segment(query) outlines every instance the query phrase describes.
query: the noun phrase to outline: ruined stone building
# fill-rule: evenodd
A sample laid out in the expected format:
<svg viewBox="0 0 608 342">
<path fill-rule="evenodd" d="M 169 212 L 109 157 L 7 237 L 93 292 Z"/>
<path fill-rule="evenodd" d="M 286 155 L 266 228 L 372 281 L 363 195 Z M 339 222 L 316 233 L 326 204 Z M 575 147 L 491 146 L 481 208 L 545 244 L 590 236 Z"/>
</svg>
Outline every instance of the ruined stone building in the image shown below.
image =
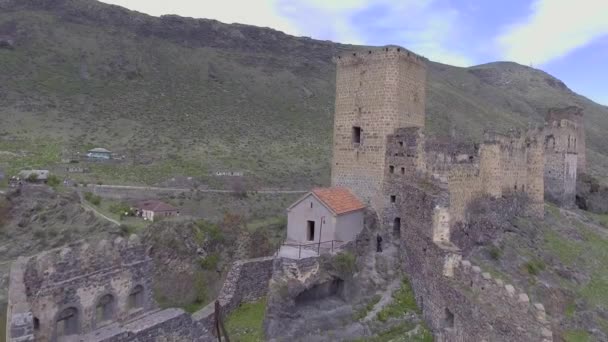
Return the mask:
<svg viewBox="0 0 608 342">
<path fill-rule="evenodd" d="M 479 145 L 461 143 L 424 135 L 426 68 L 424 59 L 400 47 L 387 47 L 376 50 L 337 57 L 336 104 L 331 185 L 348 187 L 375 210 L 385 231 L 399 240 L 403 251 L 402 257 L 403 265 L 409 276 L 424 316 L 440 341 L 551 341 L 551 332 L 541 304 L 531 305 L 528 296 L 512 286 L 481 271 L 462 258 L 460 250 L 450 239 L 451 228 L 465 222 L 469 204 L 482 196 L 501 197 L 523 192 L 528 199 L 528 214 L 543 218 L 545 198 L 561 205 L 571 205 L 574 201 L 578 155 L 584 155 L 584 134 L 581 111 L 574 108 L 548 111 L 546 127 L 530 129 L 524 132 L 514 130 L 504 134 L 487 131 Z M 477 294 L 474 300 L 467 293 L 471 291 Z M 505 311 L 497 312 L 495 307 L 502 307 Z"/>
<path fill-rule="evenodd" d="M 127 240 L 119 237 L 112 241 L 103 240 L 94 246 L 83 241 L 32 256 L 19 258 L 11 267 L 7 313 L 6 342 L 66 342 L 70 341 L 107 342 L 193 341 L 200 342 L 213 341 L 214 302 L 191 315 L 178 308 L 160 309 L 153 298 L 152 291 L 153 263 L 148 249 L 135 234 Z M 257 300 L 265 295 L 272 268 L 273 257 L 236 261 L 230 270 L 218 299 L 226 315 L 238 307 L 241 302 Z"/>
<path fill-rule="evenodd" d="M 574 204 L 574 187 L 576 183 L 577 155 L 584 154 L 584 134 L 581 111 L 573 107 L 548 111 L 546 127 L 522 132 L 516 130 L 504 133 L 486 131 L 480 146 L 459 143 L 444 139 L 425 137 L 426 66 L 423 59 L 400 47 L 387 47 L 383 49 L 343 56 L 337 58 L 336 100 L 331 185 L 348 187 L 378 212 L 390 209 L 399 194 L 386 194 L 387 183 L 397 176 L 406 179 L 417 176 L 441 183 L 449 194 L 449 203 L 443 215 L 450 224 L 464 220 L 465 210 L 470 201 L 483 195 L 500 197 L 509 193 L 524 192 L 530 199 L 530 213 L 542 218 L 545 197 L 562 205 Z"/>
</svg>

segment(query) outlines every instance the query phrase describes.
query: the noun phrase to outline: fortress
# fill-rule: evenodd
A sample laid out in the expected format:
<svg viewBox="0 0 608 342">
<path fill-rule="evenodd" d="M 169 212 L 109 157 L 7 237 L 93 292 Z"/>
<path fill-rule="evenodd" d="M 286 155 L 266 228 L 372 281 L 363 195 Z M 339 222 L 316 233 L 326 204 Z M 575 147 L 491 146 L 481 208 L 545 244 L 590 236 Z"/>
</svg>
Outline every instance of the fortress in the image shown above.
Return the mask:
<svg viewBox="0 0 608 342">
<path fill-rule="evenodd" d="M 513 286 L 482 271 L 463 258 L 460 248 L 450 239 L 453 228 L 467 223 L 467 214 L 473 201 L 484 197 L 497 198 L 521 195 L 527 198 L 526 214 L 543 219 L 545 198 L 562 206 L 573 206 L 575 201 L 577 169 L 584 172 L 585 164 L 584 130 L 581 110 L 574 107 L 548 110 L 545 127 L 502 133 L 486 131 L 480 144 L 468 144 L 425 135 L 426 68 L 424 59 L 402 48 L 391 46 L 363 53 L 355 53 L 337 58 L 337 83 L 331 186 L 347 186 L 369 205 L 378 216 L 385 236 L 391 236 L 399 245 L 401 264 L 407 273 L 426 322 L 431 326 L 437 341 L 551 341 L 553 335 L 541 303 L 530 304 L 529 296 Z"/>
<path fill-rule="evenodd" d="M 566 207 L 574 204 L 577 172 L 585 171 L 585 139 L 582 111 L 575 107 L 548 110 L 545 127 L 504 133 L 485 132 L 481 144 L 467 144 L 425 135 L 426 60 L 402 48 L 390 47 L 337 57 L 336 103 L 331 184 L 348 188 L 369 206 L 378 223 L 376 229 L 399 245 L 399 266 L 408 276 L 423 316 L 438 341 L 552 341 L 551 326 L 542 304 L 533 302 L 522 290 L 490 275 L 463 258 L 462 250 L 450 239 L 455 226 L 467 223 L 467 214 L 473 201 L 483 197 L 499 198 L 517 194 L 528 198 L 527 214 L 543 218 L 545 199 Z M 7 342 L 41 341 L 213 341 L 213 304 L 191 315 L 180 309 L 159 309 L 153 299 L 151 285 L 153 265 L 147 249 L 135 235 L 126 240 L 102 241 L 95 246 L 81 242 L 26 258 L 19 258 L 11 267 L 7 324 Z M 218 298 L 225 314 L 242 303 L 266 296 L 273 269 L 274 257 L 236 261 L 230 271 Z M 286 267 L 292 271 L 302 268 L 319 269 L 318 262 L 312 258 Z"/>
<path fill-rule="evenodd" d="M 391 207 L 398 193 L 390 193 L 390 183 L 399 178 L 405 181 L 417 176 L 440 183 L 449 194 L 450 201 L 447 208 L 441 208 L 445 222 L 451 225 L 464 220 L 465 210 L 470 201 L 483 195 L 500 196 L 516 192 L 526 193 L 530 200 L 529 213 L 542 218 L 545 197 L 561 205 L 574 205 L 576 177 L 579 159 L 585 161 L 584 133 L 581 110 L 574 107 L 563 109 L 550 109 L 545 127 L 530 129 L 525 132 L 513 131 L 503 134 L 496 132 L 485 132 L 483 142 L 478 145 L 457 143 L 447 139 L 425 137 L 426 68 L 424 59 L 402 48 L 386 47 L 377 50 L 337 57 L 337 82 L 331 185 L 348 187 L 380 214 Z"/>
</svg>

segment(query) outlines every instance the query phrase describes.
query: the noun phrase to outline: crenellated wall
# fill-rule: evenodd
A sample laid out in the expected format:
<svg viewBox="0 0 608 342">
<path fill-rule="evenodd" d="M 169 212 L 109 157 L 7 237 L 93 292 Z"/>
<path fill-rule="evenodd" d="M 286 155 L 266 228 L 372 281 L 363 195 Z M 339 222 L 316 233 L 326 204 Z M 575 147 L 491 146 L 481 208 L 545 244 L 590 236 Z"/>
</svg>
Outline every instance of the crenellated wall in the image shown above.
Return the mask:
<svg viewBox="0 0 608 342">
<path fill-rule="evenodd" d="M 552 341 L 552 332 L 544 313 L 544 308 L 539 304 L 531 304 L 528 296 L 520 290 L 493 277 L 467 262 L 462 260 L 459 248 L 446 240 L 436 239 L 438 228 L 437 217 L 449 202 L 449 192 L 438 182 L 424 180 L 393 183 L 394 190 L 402 195 L 394 205 L 393 214 L 405 217 L 401 224 L 400 240 L 403 265 L 412 285 L 418 305 L 422 310 L 425 320 L 434 332 L 437 341 L 461 342 L 476 341 Z M 384 217 L 382 222 L 390 223 L 393 217 Z"/>
</svg>

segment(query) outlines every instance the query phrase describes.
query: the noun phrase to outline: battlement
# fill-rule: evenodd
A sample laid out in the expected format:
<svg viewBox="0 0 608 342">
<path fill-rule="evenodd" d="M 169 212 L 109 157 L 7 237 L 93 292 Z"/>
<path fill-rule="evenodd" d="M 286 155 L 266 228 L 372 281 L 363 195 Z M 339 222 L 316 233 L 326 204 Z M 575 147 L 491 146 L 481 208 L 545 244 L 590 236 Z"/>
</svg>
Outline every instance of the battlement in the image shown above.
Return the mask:
<svg viewBox="0 0 608 342">
<path fill-rule="evenodd" d="M 575 122 L 579 122 L 583 117 L 583 109 L 579 107 L 575 106 L 567 106 L 569 107 L 557 108 L 550 108 L 547 112 L 545 118 L 545 122 L 560 121 L 564 119 L 569 120 Z"/>
<path fill-rule="evenodd" d="M 548 341 L 553 341 L 551 326 L 546 314 L 544 306 L 539 303 L 531 303 L 530 298 L 525 292 L 511 284 L 506 283 L 502 280 L 494 277 L 489 273 L 485 272 L 478 266 L 473 265 L 470 261 L 461 259 L 452 255 L 447 255 L 444 264 L 444 276 L 451 278 L 458 282 L 461 287 L 467 288 L 477 294 L 477 300 L 487 303 L 491 303 L 495 306 L 508 311 L 510 314 L 520 318 L 529 317 L 528 324 L 536 327 L 539 340 Z"/>
<path fill-rule="evenodd" d="M 370 61 L 378 61 L 393 60 L 397 59 L 401 61 L 406 61 L 417 65 L 426 69 L 426 59 L 404 48 L 396 46 L 387 46 L 380 48 L 376 48 L 360 52 L 354 52 L 347 54 L 336 55 L 335 62 L 340 66 L 354 65 Z"/>
</svg>

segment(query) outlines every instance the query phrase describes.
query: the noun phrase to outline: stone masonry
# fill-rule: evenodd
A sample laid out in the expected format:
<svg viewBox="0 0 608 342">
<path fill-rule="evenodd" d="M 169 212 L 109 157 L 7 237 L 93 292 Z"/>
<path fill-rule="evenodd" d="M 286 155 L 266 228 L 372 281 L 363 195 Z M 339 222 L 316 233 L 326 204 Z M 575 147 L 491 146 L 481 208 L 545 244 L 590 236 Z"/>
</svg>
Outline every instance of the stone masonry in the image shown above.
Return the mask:
<svg viewBox="0 0 608 342">
<path fill-rule="evenodd" d="M 424 127 L 425 121 L 424 109 L 426 98 L 426 67 L 422 58 L 402 48 L 392 47 L 337 57 L 337 72 L 336 107 L 333 142 L 332 186 L 344 186 L 349 188 L 363 200 L 378 210 L 383 206 L 382 199 L 376 197 L 381 191 L 384 174 L 384 152 L 386 148 L 386 136 L 399 127 Z"/>
<path fill-rule="evenodd" d="M 560 124 L 564 119 L 574 124 L 574 135 L 571 133 L 565 133 L 570 136 L 570 140 L 574 145 L 574 150 L 578 156 L 577 159 L 577 167 L 578 173 L 585 173 L 587 165 L 586 160 L 586 137 L 583 112 L 582 108 L 572 106 L 562 108 L 553 108 L 548 111 L 546 117 L 546 122 L 549 126 L 553 126 L 555 123 Z"/>
<path fill-rule="evenodd" d="M 213 341 L 214 303 L 191 315 L 180 309 L 157 310 L 151 291 L 153 265 L 146 246 L 142 245 L 137 236 L 133 235 L 126 241 L 120 237 L 111 242 L 103 240 L 95 246 L 82 242 L 45 252 L 29 258 L 19 258 L 11 267 L 7 316 L 7 342 L 42 341 L 79 341 L 112 342 L 134 341 L 138 342 L 161 341 Z M 238 261 L 234 263 L 220 292 L 218 299 L 225 315 L 237 308 L 243 302 L 254 301 L 266 295 L 272 270 L 273 257 Z"/>
<path fill-rule="evenodd" d="M 571 115 L 555 123 L 559 110 L 549 111 L 546 128 L 534 128 L 525 132 L 511 131 L 506 134 L 488 131 L 480 145 L 465 144 L 443 139 L 426 137 L 424 133 L 424 103 L 417 102 L 426 82 L 424 60 L 398 47 L 387 47 L 375 51 L 338 58 L 332 185 L 346 186 L 368 202 L 378 214 L 384 229 L 391 230 L 401 244 L 403 266 L 411 279 L 413 288 L 424 316 L 439 341 L 552 341 L 552 334 L 541 304 L 531 305 L 528 295 L 462 260 L 460 249 L 450 239 L 451 226 L 466 223 L 468 206 L 476 199 L 488 195 L 496 198 L 524 193 L 528 199 L 527 214 L 540 218 L 544 217 L 544 198 L 553 196 L 560 204 L 568 205 L 576 177 L 576 157 L 581 145 L 574 142 L 581 139 Z M 397 94 L 402 98 L 395 100 L 392 94 Z"/>
</svg>

